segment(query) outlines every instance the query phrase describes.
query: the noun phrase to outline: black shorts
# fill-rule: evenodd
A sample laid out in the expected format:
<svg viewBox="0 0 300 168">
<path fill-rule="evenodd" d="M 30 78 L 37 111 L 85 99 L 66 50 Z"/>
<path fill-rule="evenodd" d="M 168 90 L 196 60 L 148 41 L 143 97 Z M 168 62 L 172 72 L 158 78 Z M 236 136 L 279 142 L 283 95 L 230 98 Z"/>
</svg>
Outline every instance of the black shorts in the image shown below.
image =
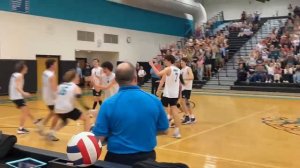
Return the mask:
<svg viewBox="0 0 300 168">
<path fill-rule="evenodd" d="M 49 105 L 47 106 L 49 110 L 54 111 L 54 105 Z"/>
<path fill-rule="evenodd" d="M 182 98 L 189 100 L 191 95 L 191 90 L 183 90 L 182 93 Z"/>
<path fill-rule="evenodd" d="M 176 106 L 178 101 L 178 98 L 172 98 L 162 97 L 161 101 L 164 107 L 168 107 L 169 105 L 172 106 Z"/>
<path fill-rule="evenodd" d="M 20 108 L 26 106 L 26 103 L 24 99 L 19 99 L 17 100 L 12 100 L 12 102 L 18 107 L 16 108 Z"/>
<path fill-rule="evenodd" d="M 66 119 L 71 119 L 76 121 L 77 120 L 81 117 L 82 113 L 82 112 L 75 108 L 75 109 L 70 112 L 62 114 L 57 113 L 59 114 L 57 114 L 64 122 L 68 120 Z"/>
<path fill-rule="evenodd" d="M 94 88 L 93 91 L 93 96 L 100 97 L 102 92 L 101 89 L 98 93 Z"/>
</svg>

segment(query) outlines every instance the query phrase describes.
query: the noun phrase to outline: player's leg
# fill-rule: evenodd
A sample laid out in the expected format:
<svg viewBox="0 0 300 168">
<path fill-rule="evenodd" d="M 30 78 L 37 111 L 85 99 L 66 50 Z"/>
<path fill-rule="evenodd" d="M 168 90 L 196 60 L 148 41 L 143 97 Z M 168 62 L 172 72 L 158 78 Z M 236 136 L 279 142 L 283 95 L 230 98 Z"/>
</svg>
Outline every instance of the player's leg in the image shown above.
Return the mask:
<svg viewBox="0 0 300 168">
<path fill-rule="evenodd" d="M 173 136 L 175 138 L 181 138 L 180 129 L 179 131 L 181 124 L 181 119 L 180 121 L 179 111 L 176 105 L 177 103 L 177 101 L 173 100 L 172 101 L 174 102 L 171 102 L 170 107 L 175 126 Z"/>
<path fill-rule="evenodd" d="M 38 124 L 41 120 L 42 119 L 35 120 L 34 116 L 32 115 L 31 114 L 29 109 L 24 100 L 18 100 L 14 101 L 18 108 L 21 110 L 20 123 L 17 133 L 20 134 L 30 133 L 29 132 L 28 130 L 24 128 L 26 120 L 28 117 L 32 120 L 34 124 Z"/>
<path fill-rule="evenodd" d="M 79 119 L 83 121 L 84 123 L 84 131 L 90 131 L 91 127 L 90 119 L 86 116 L 88 115 L 82 114 L 81 115 Z"/>
<path fill-rule="evenodd" d="M 185 124 L 190 124 L 190 115 L 189 115 L 187 106 L 186 102 L 186 98 L 181 98 L 180 101 L 181 106 L 183 113 L 184 111 L 184 115 L 183 119 L 182 124 L 187 125 Z"/>
<path fill-rule="evenodd" d="M 55 115 L 54 112 L 54 105 L 48 105 L 49 112 L 45 119 L 43 121 L 43 125 L 47 125 L 47 124 L 51 118 Z"/>
<path fill-rule="evenodd" d="M 52 121 L 51 128 L 49 132 L 49 133 L 46 134 L 47 139 L 51 141 L 59 141 L 59 140 L 56 136 L 56 132 L 63 128 L 63 127 L 67 125 L 68 113 L 66 114 L 57 114 L 55 115 L 53 120 Z"/>
</svg>

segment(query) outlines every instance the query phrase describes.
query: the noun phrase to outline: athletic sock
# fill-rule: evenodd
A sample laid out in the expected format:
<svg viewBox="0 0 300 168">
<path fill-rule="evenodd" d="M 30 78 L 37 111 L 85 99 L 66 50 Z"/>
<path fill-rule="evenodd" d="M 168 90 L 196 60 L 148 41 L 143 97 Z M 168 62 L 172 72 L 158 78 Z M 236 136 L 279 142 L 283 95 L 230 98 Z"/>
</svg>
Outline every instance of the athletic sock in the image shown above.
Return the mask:
<svg viewBox="0 0 300 168">
<path fill-rule="evenodd" d="M 191 116 L 190 114 L 190 118 L 194 118 L 196 117 L 192 114 Z"/>
<path fill-rule="evenodd" d="M 171 117 L 168 113 L 167 117 L 169 121 L 171 118 Z"/>
<path fill-rule="evenodd" d="M 175 134 L 179 134 L 180 132 L 178 127 L 176 127 L 175 126 L 174 131 Z"/>
<path fill-rule="evenodd" d="M 93 106 L 93 110 L 96 108 L 97 104 L 96 100 L 95 102 L 94 100 Z"/>
<path fill-rule="evenodd" d="M 102 105 L 102 101 L 99 101 L 99 105 L 101 106 Z"/>
</svg>

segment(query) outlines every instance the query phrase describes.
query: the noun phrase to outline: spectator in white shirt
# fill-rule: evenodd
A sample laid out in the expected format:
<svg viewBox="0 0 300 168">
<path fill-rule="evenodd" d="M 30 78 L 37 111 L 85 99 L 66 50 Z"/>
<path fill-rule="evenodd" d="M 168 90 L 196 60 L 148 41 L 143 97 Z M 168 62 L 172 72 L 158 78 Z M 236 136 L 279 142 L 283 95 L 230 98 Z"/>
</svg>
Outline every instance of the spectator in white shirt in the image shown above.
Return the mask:
<svg viewBox="0 0 300 168">
<path fill-rule="evenodd" d="M 143 66 L 141 66 L 139 67 L 138 76 L 138 82 L 139 86 L 142 86 L 144 83 L 144 78 L 146 75 L 146 73 L 144 69 L 143 70 Z"/>
</svg>

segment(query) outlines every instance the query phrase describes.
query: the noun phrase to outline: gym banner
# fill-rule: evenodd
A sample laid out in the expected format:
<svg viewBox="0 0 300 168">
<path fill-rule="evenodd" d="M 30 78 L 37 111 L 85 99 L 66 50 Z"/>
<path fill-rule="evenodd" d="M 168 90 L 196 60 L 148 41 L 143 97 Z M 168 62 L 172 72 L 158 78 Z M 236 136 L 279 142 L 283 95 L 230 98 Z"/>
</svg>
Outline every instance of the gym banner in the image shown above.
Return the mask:
<svg viewBox="0 0 300 168">
<path fill-rule="evenodd" d="M 11 0 L 11 9 L 13 12 L 24 13 L 29 13 L 29 0 Z"/>
</svg>

